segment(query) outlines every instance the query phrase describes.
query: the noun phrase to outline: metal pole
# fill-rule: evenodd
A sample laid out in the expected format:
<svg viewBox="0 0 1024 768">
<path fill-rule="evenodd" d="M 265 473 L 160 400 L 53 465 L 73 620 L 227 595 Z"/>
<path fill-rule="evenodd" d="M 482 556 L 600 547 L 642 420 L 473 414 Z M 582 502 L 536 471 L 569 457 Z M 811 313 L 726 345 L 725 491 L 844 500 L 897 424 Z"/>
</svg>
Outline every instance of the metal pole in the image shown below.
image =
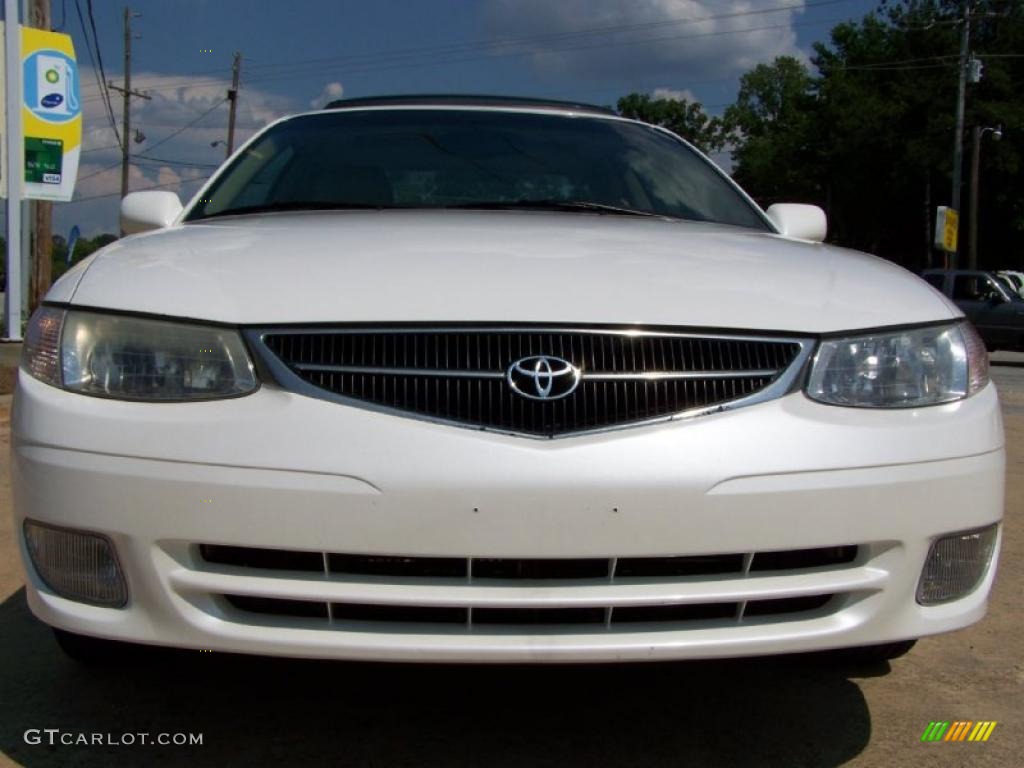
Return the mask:
<svg viewBox="0 0 1024 768">
<path fill-rule="evenodd" d="M 22 305 L 21 232 L 21 201 L 24 170 L 21 116 L 21 79 L 19 5 L 18 0 L 5 0 L 5 38 L 6 134 L 4 138 L 7 148 L 7 199 L 6 214 L 7 236 L 6 270 L 7 280 L 4 313 L 6 339 L 17 341 L 22 339 L 21 317 Z"/>
<path fill-rule="evenodd" d="M 959 70 L 958 95 L 953 164 L 952 208 L 960 214 L 962 175 L 962 159 L 967 67 L 967 59 L 969 47 L 971 0 L 966 0 L 964 4 L 960 54 L 958 62 Z M 951 268 L 955 269 L 957 265 L 957 253 L 952 253 L 951 258 Z"/>
<path fill-rule="evenodd" d="M 232 84 L 231 88 L 228 92 L 229 106 L 229 112 L 228 133 L 226 149 L 226 157 L 230 157 L 233 151 L 235 127 L 237 98 L 239 86 L 239 82 L 241 59 L 241 54 L 235 51 L 232 69 Z"/>
<path fill-rule="evenodd" d="M 968 250 L 969 268 L 973 270 L 977 269 L 978 204 L 979 182 L 980 147 L 983 130 L 980 126 L 975 125 L 972 130 L 972 143 L 969 212 L 969 231 Z"/>
<path fill-rule="evenodd" d="M 30 215 L 31 229 L 33 233 L 30 255 L 30 275 L 28 299 L 28 308 L 30 313 L 41 303 L 52 282 L 52 227 L 53 205 L 49 200 L 33 200 L 30 204 L 32 211 Z M 29 26 L 46 30 L 51 30 L 51 11 L 50 0 L 30 0 Z"/>
<path fill-rule="evenodd" d="M 131 81 L 131 9 L 127 7 L 124 10 L 124 75 L 123 98 L 123 126 L 121 139 L 122 149 L 121 194 L 122 199 L 128 194 L 129 184 L 130 119 Z"/>
</svg>

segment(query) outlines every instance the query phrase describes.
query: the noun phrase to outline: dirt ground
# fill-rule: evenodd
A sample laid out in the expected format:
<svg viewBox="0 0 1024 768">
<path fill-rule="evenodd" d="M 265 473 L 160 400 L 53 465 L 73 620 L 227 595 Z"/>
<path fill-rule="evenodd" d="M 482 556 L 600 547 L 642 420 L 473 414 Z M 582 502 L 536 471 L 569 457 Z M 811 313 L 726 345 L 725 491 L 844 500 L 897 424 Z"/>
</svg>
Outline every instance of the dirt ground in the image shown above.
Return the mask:
<svg viewBox="0 0 1024 768">
<path fill-rule="evenodd" d="M 955 634 L 922 640 L 908 656 L 890 663 L 868 666 L 826 655 L 632 666 L 510 667 L 385 666 L 263 659 L 188 652 L 155 654 L 114 669 L 81 668 L 60 655 L 48 629 L 30 617 L 11 526 L 8 472 L 9 397 L 0 397 L 0 672 L 0 766 L 188 765 L 217 767 L 286 764 L 350 766 L 911 766 L 1020 766 L 1024 743 L 1024 646 L 1020 602 L 1024 573 L 1024 355 L 994 369 L 1003 398 L 1009 456 L 1006 524 L 1000 567 L 989 615 L 981 624 Z M 202 746 L 68 746 L 25 743 L 25 730 L 50 728 L 77 733 L 202 733 Z M 919 740 L 929 720 L 997 720 L 988 743 L 923 743 Z"/>
</svg>

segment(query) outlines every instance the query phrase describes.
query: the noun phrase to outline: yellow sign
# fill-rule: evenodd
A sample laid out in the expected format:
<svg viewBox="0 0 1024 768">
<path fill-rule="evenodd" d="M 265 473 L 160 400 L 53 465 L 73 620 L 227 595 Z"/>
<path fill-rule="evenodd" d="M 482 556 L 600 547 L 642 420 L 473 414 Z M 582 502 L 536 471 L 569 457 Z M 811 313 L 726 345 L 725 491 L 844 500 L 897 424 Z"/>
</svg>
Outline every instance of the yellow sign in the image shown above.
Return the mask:
<svg viewBox="0 0 1024 768">
<path fill-rule="evenodd" d="M 72 40 L 68 35 L 22 26 L 21 33 L 22 91 L 22 134 L 24 138 L 24 198 L 63 201 L 71 200 L 77 175 L 81 147 L 82 123 L 78 70 Z"/>
<path fill-rule="evenodd" d="M 949 252 L 956 252 L 958 243 L 958 212 L 953 209 L 947 209 L 944 224 L 943 242 L 945 250 Z"/>
<path fill-rule="evenodd" d="M 934 241 L 935 247 L 950 253 L 956 253 L 958 245 L 958 212 L 954 209 L 940 205 L 937 209 Z"/>
</svg>

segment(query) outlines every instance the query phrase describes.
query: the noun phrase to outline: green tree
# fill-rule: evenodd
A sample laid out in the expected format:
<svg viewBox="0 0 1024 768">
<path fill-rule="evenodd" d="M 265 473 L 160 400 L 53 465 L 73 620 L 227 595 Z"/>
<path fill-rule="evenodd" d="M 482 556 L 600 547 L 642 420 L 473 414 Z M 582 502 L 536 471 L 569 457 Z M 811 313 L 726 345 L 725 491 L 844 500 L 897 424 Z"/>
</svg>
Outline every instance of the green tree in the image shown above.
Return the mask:
<svg viewBox="0 0 1024 768">
<path fill-rule="evenodd" d="M 619 99 L 617 105 L 618 112 L 625 117 L 641 120 L 667 129 L 684 138 L 705 153 L 716 152 L 722 149 L 725 140 L 720 119 L 707 114 L 700 103 L 679 99 L 653 98 L 650 94 L 632 93 Z"/>
<path fill-rule="evenodd" d="M 930 261 L 934 207 L 952 203 L 952 150 L 954 139 L 961 5 L 949 0 L 914 0 L 882 4 L 878 11 L 858 23 L 841 24 L 832 30 L 829 44 L 816 44 L 814 61 L 820 72 L 819 94 L 826 120 L 822 133 L 827 139 L 835 232 L 842 242 L 881 253 L 911 266 L 923 266 Z M 987 144 L 981 157 L 982 198 L 981 264 L 989 266 L 1019 266 L 1024 242 L 1020 188 L 1015 179 L 1024 146 L 1024 110 L 1012 84 L 1021 82 L 1024 71 L 1019 54 L 1024 48 L 1024 7 L 1020 3 L 976 2 L 971 49 L 986 63 L 982 82 L 968 86 L 963 179 L 969 179 L 969 137 L 971 126 L 1004 124 L 1008 140 L 999 145 Z M 966 242 L 967 183 L 961 194 L 962 244 Z M 1011 261 L 1008 246 L 1019 254 Z"/>
<path fill-rule="evenodd" d="M 748 187 L 764 203 L 787 201 L 821 202 L 822 182 L 820 172 L 821 146 L 816 134 L 820 118 L 814 80 L 805 66 L 797 59 L 786 56 L 777 58 L 770 64 L 761 64 L 742 76 L 736 103 L 726 110 L 724 120 L 733 148 L 734 176 L 740 184 Z"/>
<path fill-rule="evenodd" d="M 884 3 L 860 21 L 841 23 L 832 29 L 828 41 L 814 45 L 814 72 L 790 57 L 757 67 L 743 76 L 736 103 L 724 113 L 733 153 L 735 177 L 763 204 L 786 199 L 821 204 L 829 213 L 831 241 L 874 252 L 911 267 L 924 267 L 932 258 L 931 240 L 935 206 L 950 204 L 961 6 L 953 0 L 904 0 Z M 1024 2 L 976 1 L 971 46 L 985 66 L 983 81 L 968 87 L 963 179 L 969 179 L 969 132 L 972 125 L 1003 125 L 1005 139 L 998 144 L 986 141 L 981 157 L 980 265 L 1024 267 L 1024 196 L 1017 178 L 1024 163 L 1024 102 L 1017 94 L 1024 75 Z M 961 208 L 967 208 L 968 188 L 964 185 Z M 965 209 L 961 241 L 966 241 Z"/>
<path fill-rule="evenodd" d="M 74 253 L 71 260 L 71 267 L 100 248 L 118 239 L 117 235 L 105 233 L 92 238 L 79 238 L 76 243 Z M 67 243 L 64 237 L 60 235 L 54 235 L 52 249 L 53 267 L 52 272 L 54 281 L 70 268 L 67 263 Z"/>
</svg>

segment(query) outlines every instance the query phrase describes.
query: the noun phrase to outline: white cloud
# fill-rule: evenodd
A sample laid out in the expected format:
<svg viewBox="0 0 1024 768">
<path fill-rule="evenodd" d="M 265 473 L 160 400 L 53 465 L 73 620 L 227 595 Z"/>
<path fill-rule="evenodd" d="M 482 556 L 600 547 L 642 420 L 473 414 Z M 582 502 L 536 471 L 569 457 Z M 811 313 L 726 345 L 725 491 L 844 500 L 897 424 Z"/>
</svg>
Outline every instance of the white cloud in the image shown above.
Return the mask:
<svg viewBox="0 0 1024 768">
<path fill-rule="evenodd" d="M 160 184 L 187 200 L 201 187 L 195 180 L 209 175 L 224 158 L 224 145 L 213 147 L 212 142 L 226 140 L 228 107 L 224 101 L 229 84 L 227 79 L 143 72 L 133 75 L 133 88 L 149 92 L 150 100 L 136 99 L 132 101 L 132 135 L 137 128 L 147 137 L 143 143 L 131 143 L 131 154 L 159 158 L 155 161 L 139 158 L 133 162 L 129 178 L 129 190 Z M 86 67 L 82 73 L 83 149 L 75 197 L 111 196 L 87 201 L 55 205 L 55 233 L 64 235 L 71 225 L 78 224 L 85 236 L 117 231 L 120 183 L 120 150 L 91 71 Z M 269 122 L 295 110 L 290 100 L 259 89 L 242 87 L 238 95 L 235 138 L 236 147 Z M 121 128 L 121 98 L 112 91 L 112 104 L 118 132 Z M 175 133 L 209 110 L 213 110 L 193 125 Z"/>
<path fill-rule="evenodd" d="M 344 91 L 342 83 L 336 81 L 325 84 L 320 94 L 309 102 L 310 107 L 317 109 L 321 108 L 332 101 L 342 98 Z"/>
<path fill-rule="evenodd" d="M 803 2 L 795 2 L 784 10 L 767 12 L 749 0 L 540 0 L 485 0 L 483 19 L 490 32 L 509 42 L 495 49 L 497 53 L 528 49 L 535 68 L 546 74 L 561 72 L 603 80 L 629 81 L 638 78 L 686 77 L 690 82 L 735 76 L 758 63 L 783 55 L 804 56 L 796 44 L 795 19 L 802 11 Z"/>
<path fill-rule="evenodd" d="M 682 101 L 691 102 L 695 102 L 699 101 L 692 91 L 688 89 L 684 89 L 680 90 L 662 87 L 654 89 L 651 93 L 651 97 L 656 100 Z"/>
</svg>

